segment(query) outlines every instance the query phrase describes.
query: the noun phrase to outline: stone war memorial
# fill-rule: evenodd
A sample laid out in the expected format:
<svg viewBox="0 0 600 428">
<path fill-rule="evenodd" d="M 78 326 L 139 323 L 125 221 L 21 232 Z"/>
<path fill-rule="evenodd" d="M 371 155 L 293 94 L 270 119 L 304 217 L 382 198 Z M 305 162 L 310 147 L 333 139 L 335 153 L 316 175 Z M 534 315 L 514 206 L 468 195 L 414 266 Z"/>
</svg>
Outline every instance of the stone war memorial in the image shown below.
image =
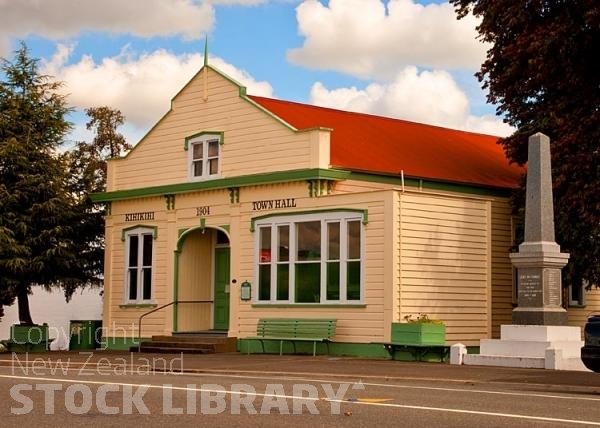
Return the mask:
<svg viewBox="0 0 600 428">
<path fill-rule="evenodd" d="M 510 255 L 512 263 L 517 269 L 518 305 L 513 312 L 513 323 L 519 325 L 567 325 L 567 313 L 561 302 L 562 291 L 561 270 L 568 262 L 569 254 L 560 252 L 560 247 L 555 241 L 550 152 L 550 139 L 546 136 L 539 133 L 530 137 L 528 151 L 528 169 L 526 187 L 526 201 L 524 242 L 519 245 L 519 251 Z"/>
<path fill-rule="evenodd" d="M 551 170 L 550 140 L 545 134 L 537 133 L 529 137 L 524 242 L 519 245 L 518 252 L 510 254 L 511 262 L 516 269 L 517 279 L 518 304 L 512 315 L 512 325 L 501 325 L 501 339 L 482 339 L 480 345 L 480 355 L 463 355 L 465 364 L 491 365 L 519 367 L 533 367 L 551 369 L 576 370 L 586 370 L 580 359 L 580 349 L 582 345 L 580 327 L 567 326 L 567 312 L 562 305 L 562 291 L 561 270 L 568 262 L 569 254 L 561 252 L 555 238 Z"/>
</svg>

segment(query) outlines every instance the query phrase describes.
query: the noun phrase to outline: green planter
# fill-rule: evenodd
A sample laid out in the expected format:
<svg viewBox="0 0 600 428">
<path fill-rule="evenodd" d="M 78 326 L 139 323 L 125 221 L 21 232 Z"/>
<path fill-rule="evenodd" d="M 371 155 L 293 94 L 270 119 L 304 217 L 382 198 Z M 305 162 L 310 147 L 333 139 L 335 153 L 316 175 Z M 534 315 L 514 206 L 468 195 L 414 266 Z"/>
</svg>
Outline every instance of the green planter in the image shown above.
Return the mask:
<svg viewBox="0 0 600 428">
<path fill-rule="evenodd" d="M 49 339 L 48 334 L 49 329 L 47 324 L 43 324 L 41 325 L 26 326 L 22 325 L 12 325 L 10 328 L 10 339 L 5 343 L 8 345 L 9 351 L 20 352 L 44 352 L 48 350 L 53 339 Z"/>
<path fill-rule="evenodd" d="M 391 342 L 395 343 L 425 345 L 445 345 L 445 325 L 438 323 L 417 323 L 392 323 L 391 336 Z"/>
<path fill-rule="evenodd" d="M 38 344 L 48 341 L 48 327 L 47 323 L 42 325 L 27 326 L 19 325 L 12 325 L 10 329 L 10 339 L 16 343 L 21 344 Z"/>
<path fill-rule="evenodd" d="M 70 350 L 83 349 L 95 349 L 100 348 L 101 344 L 102 326 L 102 320 L 70 320 L 70 335 L 69 348 Z"/>
</svg>

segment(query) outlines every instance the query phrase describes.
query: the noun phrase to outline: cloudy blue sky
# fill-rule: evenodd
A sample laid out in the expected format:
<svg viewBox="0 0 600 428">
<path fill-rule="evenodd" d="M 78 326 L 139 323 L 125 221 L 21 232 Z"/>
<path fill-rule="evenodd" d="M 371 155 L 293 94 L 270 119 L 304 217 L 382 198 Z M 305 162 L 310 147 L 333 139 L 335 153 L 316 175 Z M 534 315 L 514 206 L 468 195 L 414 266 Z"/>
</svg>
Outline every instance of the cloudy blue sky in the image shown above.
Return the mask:
<svg viewBox="0 0 600 428">
<path fill-rule="evenodd" d="M 457 21 L 452 6 L 441 0 L 67 0 L 0 0 L 0 56 L 10 60 L 21 39 L 25 41 L 34 57 L 39 58 L 41 71 L 63 81 L 69 104 L 77 110 L 70 118 L 75 126 L 71 140 L 90 140 L 81 111 L 86 107 L 106 105 L 120 109 L 126 117 L 127 125 L 121 130 L 134 145 L 168 109 L 171 97 L 202 67 L 205 40 L 208 36 L 208 57 L 211 64 L 248 87 L 248 93 L 348 110 L 358 111 L 503 136 L 512 132 L 496 115 L 494 106 L 486 104 L 485 95 L 474 75 L 484 58 L 487 47 L 476 39 L 476 20 L 472 18 Z"/>
</svg>

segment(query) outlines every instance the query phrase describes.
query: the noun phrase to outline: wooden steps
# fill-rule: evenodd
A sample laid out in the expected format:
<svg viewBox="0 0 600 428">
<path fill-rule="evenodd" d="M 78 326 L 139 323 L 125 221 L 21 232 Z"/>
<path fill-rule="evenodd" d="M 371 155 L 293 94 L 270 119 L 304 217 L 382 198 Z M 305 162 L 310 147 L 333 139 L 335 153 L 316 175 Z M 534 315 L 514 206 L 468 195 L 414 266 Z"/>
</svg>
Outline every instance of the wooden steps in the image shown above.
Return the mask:
<svg viewBox="0 0 600 428">
<path fill-rule="evenodd" d="M 151 341 L 145 341 L 141 343 L 140 351 L 147 353 L 175 353 L 198 354 L 208 354 L 230 352 L 237 352 L 237 338 L 231 337 L 227 337 L 227 332 L 215 331 L 205 331 L 207 332 L 183 333 L 176 333 L 170 336 L 162 335 L 152 336 Z M 138 347 L 132 347 L 130 350 L 134 352 L 138 351 Z"/>
</svg>

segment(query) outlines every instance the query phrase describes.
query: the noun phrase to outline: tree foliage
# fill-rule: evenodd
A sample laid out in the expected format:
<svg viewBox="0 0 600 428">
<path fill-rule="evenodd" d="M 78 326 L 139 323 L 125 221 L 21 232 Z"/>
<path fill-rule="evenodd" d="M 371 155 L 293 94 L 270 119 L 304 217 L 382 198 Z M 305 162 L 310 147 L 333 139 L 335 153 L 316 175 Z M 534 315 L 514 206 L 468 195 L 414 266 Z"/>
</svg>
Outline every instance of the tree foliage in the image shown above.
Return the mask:
<svg viewBox="0 0 600 428">
<path fill-rule="evenodd" d="M 119 155 L 130 148 L 123 137 L 115 131 L 125 120 L 120 112 L 106 107 L 92 108 L 85 110 L 91 121 L 86 125 L 96 133 L 94 140 L 89 144 L 82 142 L 64 153 L 60 150 L 71 127 L 65 116 L 71 111 L 64 96 L 60 94 L 61 83 L 39 73 L 37 60 L 30 58 L 27 47 L 23 44 L 16 52 L 12 62 L 2 59 L 1 70 L 4 78 L 0 83 L 0 319 L 3 313 L 3 307 L 18 302 L 19 318 L 24 324 L 34 324 L 29 309 L 28 297 L 36 285 L 46 288 L 62 287 L 67 301 L 79 287 L 102 285 L 104 251 L 103 232 L 103 209 L 92 204 L 90 193 L 104 191 L 106 183 L 106 159 Z"/>
<path fill-rule="evenodd" d="M 96 132 L 92 143 L 80 142 L 64 156 L 69 172 L 68 189 L 74 201 L 72 210 L 76 220 L 73 224 L 74 244 L 79 255 L 79 278 L 62 283 L 67 300 L 80 285 L 82 281 L 94 285 L 101 285 L 104 267 L 104 219 L 105 211 L 92 202 L 89 194 L 106 191 L 106 159 L 118 157 L 131 148 L 122 135 L 117 132 L 117 127 L 123 124 L 125 119 L 121 112 L 106 106 L 85 109 L 89 119 L 86 127 Z"/>
<path fill-rule="evenodd" d="M 0 272 L 1 304 L 9 304 L 18 297 L 20 319 L 26 323 L 32 323 L 28 305 L 28 296 L 33 285 L 53 286 L 64 279 L 76 257 L 69 249 L 71 244 L 69 206 L 69 195 L 64 191 L 66 177 L 64 165 L 57 151 L 71 125 L 64 118 L 69 111 L 64 96 L 59 94 L 60 84 L 39 73 L 36 60 L 30 58 L 26 46 L 22 44 L 12 63 L 2 59 L 2 70 L 7 79 L 0 83 Z"/>
<path fill-rule="evenodd" d="M 478 29 L 481 40 L 491 44 L 477 77 L 489 91 L 488 101 L 497 105 L 497 113 L 504 116 L 509 124 L 517 128 L 516 133 L 500 141 L 509 159 L 520 164 L 527 162 L 527 137 L 539 131 L 551 137 L 553 185 L 557 242 L 572 256 L 565 270 L 565 283 L 579 284 L 584 283 L 600 286 L 600 62 L 596 57 L 600 49 L 600 3 L 596 0 L 516 0 L 500 2 L 496 0 L 450 0 L 461 19 L 470 12 L 481 19 Z M 515 208 L 522 210 L 524 202 L 522 195 L 515 198 Z"/>
</svg>

